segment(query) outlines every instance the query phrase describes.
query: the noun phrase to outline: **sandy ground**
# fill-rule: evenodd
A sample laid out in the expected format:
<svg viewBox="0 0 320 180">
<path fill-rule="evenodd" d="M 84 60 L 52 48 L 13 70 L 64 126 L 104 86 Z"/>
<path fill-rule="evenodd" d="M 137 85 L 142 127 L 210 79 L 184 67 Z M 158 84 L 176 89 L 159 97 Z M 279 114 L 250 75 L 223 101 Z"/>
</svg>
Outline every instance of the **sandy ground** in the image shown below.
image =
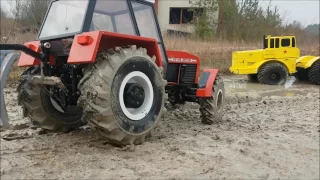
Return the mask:
<svg viewBox="0 0 320 180">
<path fill-rule="evenodd" d="M 289 87 L 266 86 L 248 83 L 243 80 L 227 77 L 225 81 L 228 94 L 224 120 L 220 125 L 202 125 L 199 120 L 199 113 L 197 104 L 189 104 L 174 110 L 169 110 L 165 118 L 157 129 L 153 137 L 142 145 L 122 148 L 112 146 L 107 143 L 87 127 L 67 134 L 52 133 L 46 134 L 30 125 L 27 119 L 22 119 L 22 112 L 16 101 L 16 93 L 11 89 L 7 89 L 5 93 L 13 130 L 1 130 L 1 179 L 180 179 L 184 178 L 193 179 L 238 179 L 319 179 L 319 139 L 320 97 L 319 86 L 315 86 L 295 83 Z"/>
</svg>

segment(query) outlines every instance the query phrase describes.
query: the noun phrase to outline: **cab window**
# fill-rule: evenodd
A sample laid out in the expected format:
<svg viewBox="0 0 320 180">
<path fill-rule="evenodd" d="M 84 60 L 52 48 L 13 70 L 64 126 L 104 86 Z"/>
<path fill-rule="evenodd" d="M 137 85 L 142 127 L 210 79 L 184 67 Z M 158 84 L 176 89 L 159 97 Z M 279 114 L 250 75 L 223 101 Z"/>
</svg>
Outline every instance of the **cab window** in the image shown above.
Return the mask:
<svg viewBox="0 0 320 180">
<path fill-rule="evenodd" d="M 141 36 L 151 38 L 153 38 L 159 41 L 159 38 L 156 24 L 155 19 L 153 12 L 152 7 L 141 3 L 136 2 L 132 2 L 134 13 L 138 27 L 139 31 Z"/>
<path fill-rule="evenodd" d="M 286 38 L 284 39 L 282 39 L 281 42 L 281 46 L 284 47 L 289 47 L 290 45 L 290 39 Z"/>
<path fill-rule="evenodd" d="M 91 26 L 90 30 L 92 31 L 99 30 L 103 30 L 113 32 L 123 33 L 125 34 L 136 35 L 136 33 L 133 25 L 133 21 L 129 11 L 128 5 L 126 0 L 107 0 L 109 1 L 102 0 L 98 0 L 96 4 L 94 12 Z"/>
<path fill-rule="evenodd" d="M 270 40 L 270 48 L 274 48 L 274 38 L 273 38 L 271 39 Z"/>
<path fill-rule="evenodd" d="M 276 48 L 279 48 L 280 46 L 280 39 L 278 38 L 276 38 L 275 45 Z"/>
</svg>

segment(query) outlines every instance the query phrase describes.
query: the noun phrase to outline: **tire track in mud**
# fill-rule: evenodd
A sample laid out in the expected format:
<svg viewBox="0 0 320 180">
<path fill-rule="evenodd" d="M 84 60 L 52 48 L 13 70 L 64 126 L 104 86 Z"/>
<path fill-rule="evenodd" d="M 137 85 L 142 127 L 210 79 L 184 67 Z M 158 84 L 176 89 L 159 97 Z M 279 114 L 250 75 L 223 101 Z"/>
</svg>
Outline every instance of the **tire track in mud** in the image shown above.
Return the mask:
<svg viewBox="0 0 320 180">
<path fill-rule="evenodd" d="M 155 130 L 154 136 L 142 145 L 122 148 L 113 147 L 89 129 L 76 131 L 66 134 L 39 134 L 39 129 L 30 129 L 27 119 L 23 119 L 14 102 L 14 92 L 10 91 L 7 95 L 10 100 L 10 109 L 15 111 L 9 114 L 13 119 L 13 124 L 27 124 L 18 130 L 9 130 L 1 132 L 1 136 L 12 133 L 23 134 L 27 132 L 32 138 L 6 141 L 1 138 L 1 178 L 43 178 L 74 178 L 95 179 L 99 178 L 132 179 L 146 179 L 173 178 L 178 179 L 188 177 L 193 179 L 214 178 L 243 178 L 248 179 L 257 178 L 261 179 L 276 178 L 319 178 L 319 106 L 319 88 L 297 87 L 286 91 L 285 97 L 282 90 L 268 90 L 240 92 L 228 92 L 226 108 L 222 123 L 214 125 L 201 125 L 199 117 L 198 104 L 188 103 L 184 106 L 174 110 L 169 108 L 166 116 Z"/>
</svg>

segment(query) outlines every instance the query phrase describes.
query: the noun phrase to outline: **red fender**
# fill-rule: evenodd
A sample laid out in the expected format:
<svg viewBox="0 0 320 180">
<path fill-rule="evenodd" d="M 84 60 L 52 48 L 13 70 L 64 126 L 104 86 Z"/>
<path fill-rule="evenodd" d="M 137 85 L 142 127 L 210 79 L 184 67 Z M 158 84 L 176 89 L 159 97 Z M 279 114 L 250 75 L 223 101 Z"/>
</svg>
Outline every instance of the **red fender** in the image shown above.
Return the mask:
<svg viewBox="0 0 320 180">
<path fill-rule="evenodd" d="M 196 96 L 199 97 L 212 97 L 212 93 L 213 85 L 219 70 L 217 69 L 204 69 L 201 76 L 200 77 L 199 84 L 198 82 L 199 88 L 197 89 Z"/>
<path fill-rule="evenodd" d="M 94 63 L 96 58 L 97 53 L 111 48 L 132 45 L 136 45 L 137 48 L 142 47 L 147 49 L 147 52 L 150 57 L 156 56 L 156 63 L 159 67 L 162 66 L 162 59 L 159 46 L 157 40 L 155 39 L 138 36 L 111 32 L 101 31 L 94 31 L 80 34 L 75 36 L 70 52 L 68 60 L 68 64 L 81 64 Z"/>
<path fill-rule="evenodd" d="M 147 49 L 147 52 L 150 57 L 156 56 L 156 63 L 160 68 L 162 65 L 162 61 L 161 52 L 157 40 L 155 39 L 143 37 L 118 33 L 102 31 L 93 31 L 75 35 L 69 55 L 68 60 L 68 64 L 85 64 L 94 63 L 96 58 L 97 53 L 112 48 L 116 47 L 132 45 L 136 45 L 137 48 L 142 47 Z M 24 53 L 22 53 L 20 58 L 18 62 L 18 66 L 22 67 L 27 66 L 32 66 L 39 65 L 41 62 L 33 57 L 30 56 Z M 42 51 L 39 45 L 41 41 L 34 41 L 32 42 L 25 43 L 25 46 L 39 53 Z M 55 65 L 55 61 L 54 57 L 50 57 L 50 65 Z"/>
</svg>

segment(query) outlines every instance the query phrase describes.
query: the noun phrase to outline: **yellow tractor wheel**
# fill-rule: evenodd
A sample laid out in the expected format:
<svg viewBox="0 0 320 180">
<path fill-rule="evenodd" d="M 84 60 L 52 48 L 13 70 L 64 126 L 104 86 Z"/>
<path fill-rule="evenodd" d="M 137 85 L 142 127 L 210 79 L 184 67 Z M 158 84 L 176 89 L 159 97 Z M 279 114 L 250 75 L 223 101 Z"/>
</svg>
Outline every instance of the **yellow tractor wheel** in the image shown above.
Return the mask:
<svg viewBox="0 0 320 180">
<path fill-rule="evenodd" d="M 285 66 L 280 63 L 274 62 L 263 65 L 262 67 L 259 71 L 257 75 L 259 83 L 263 84 L 272 85 L 281 85 L 285 84 L 286 81 L 288 76 L 288 72 Z"/>
<path fill-rule="evenodd" d="M 312 66 L 310 68 L 308 72 L 309 80 L 312 84 L 320 85 L 320 60 L 319 60 L 315 62 L 314 62 Z"/>
</svg>

